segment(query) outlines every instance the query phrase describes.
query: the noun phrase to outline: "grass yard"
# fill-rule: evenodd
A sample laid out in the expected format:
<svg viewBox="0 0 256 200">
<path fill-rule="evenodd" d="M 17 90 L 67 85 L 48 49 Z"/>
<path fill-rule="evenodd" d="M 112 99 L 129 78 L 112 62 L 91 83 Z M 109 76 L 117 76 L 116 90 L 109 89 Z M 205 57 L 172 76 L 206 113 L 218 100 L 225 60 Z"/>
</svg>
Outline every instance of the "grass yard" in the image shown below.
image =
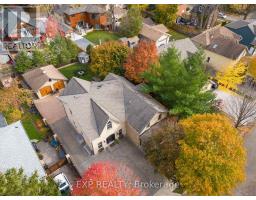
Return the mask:
<svg viewBox="0 0 256 200">
<path fill-rule="evenodd" d="M 35 139 L 40 141 L 41 140 L 45 137 L 49 130 L 50 129 L 46 128 L 39 114 L 35 114 L 30 112 L 28 108 L 24 108 L 24 113 L 21 121 L 22 121 L 23 126 L 27 133 L 30 140 Z"/>
<path fill-rule="evenodd" d="M 170 28 L 168 33 L 171 35 L 171 39 L 173 39 L 177 40 L 187 38 L 185 37 L 188 37 L 183 34 L 179 33 L 176 31 L 172 29 L 171 30 Z"/>
<path fill-rule="evenodd" d="M 93 43 L 95 44 L 99 44 L 101 39 L 101 43 L 102 43 L 113 40 L 118 40 L 121 36 L 118 35 L 118 34 L 111 32 L 106 31 L 102 31 L 96 30 L 97 31 L 93 31 L 86 34 L 88 35 L 84 36 L 84 37 L 89 40 Z"/>
<path fill-rule="evenodd" d="M 76 77 L 86 80 L 91 81 L 93 77 L 93 73 L 92 73 L 87 65 L 77 63 L 61 69 L 59 69 L 60 72 L 69 79 L 73 78 L 71 77 Z M 85 71 L 85 74 L 80 76 L 77 72 L 82 70 Z"/>
</svg>

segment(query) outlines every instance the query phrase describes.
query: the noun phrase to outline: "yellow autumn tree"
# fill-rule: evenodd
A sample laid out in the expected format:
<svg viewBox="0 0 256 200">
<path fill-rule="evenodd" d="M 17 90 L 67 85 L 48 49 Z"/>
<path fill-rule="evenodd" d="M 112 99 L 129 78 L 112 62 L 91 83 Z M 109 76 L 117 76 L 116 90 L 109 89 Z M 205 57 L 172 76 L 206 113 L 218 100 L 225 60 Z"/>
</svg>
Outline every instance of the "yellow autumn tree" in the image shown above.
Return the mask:
<svg viewBox="0 0 256 200">
<path fill-rule="evenodd" d="M 218 81 L 220 83 L 224 85 L 224 88 L 229 89 L 237 89 L 237 86 L 242 83 L 245 77 L 247 68 L 245 64 L 241 62 L 240 62 L 234 66 L 230 66 L 223 72 L 218 72 L 216 78 Z"/>
<path fill-rule="evenodd" d="M 255 80 L 256 78 L 256 57 L 252 57 L 254 58 L 251 58 L 248 64 L 248 72 Z"/>
<path fill-rule="evenodd" d="M 99 45 L 91 50 L 90 57 L 90 67 L 91 71 L 102 78 L 104 78 L 108 73 L 112 72 L 117 74 L 122 75 L 123 71 L 123 64 L 128 55 L 130 50 L 129 47 L 117 41 L 108 41 L 110 42 L 106 42 L 101 45 Z"/>
<path fill-rule="evenodd" d="M 26 89 L 20 88 L 15 84 L 13 86 L 7 89 L 0 89 L 0 113 L 3 113 L 6 118 L 8 123 L 11 123 L 21 119 L 22 115 L 21 108 L 23 105 L 30 105 L 32 102 L 32 95 L 31 91 Z"/>
<path fill-rule="evenodd" d="M 198 195 L 229 195 L 236 185 L 244 180 L 245 174 L 244 172 L 245 168 L 246 153 L 243 144 L 242 138 L 237 131 L 232 125 L 231 121 L 226 116 L 219 114 L 197 114 L 180 122 L 180 123 L 185 135 L 184 139 L 180 141 L 180 153 L 178 159 L 176 160 L 177 178 L 181 186 L 187 194 Z"/>
</svg>

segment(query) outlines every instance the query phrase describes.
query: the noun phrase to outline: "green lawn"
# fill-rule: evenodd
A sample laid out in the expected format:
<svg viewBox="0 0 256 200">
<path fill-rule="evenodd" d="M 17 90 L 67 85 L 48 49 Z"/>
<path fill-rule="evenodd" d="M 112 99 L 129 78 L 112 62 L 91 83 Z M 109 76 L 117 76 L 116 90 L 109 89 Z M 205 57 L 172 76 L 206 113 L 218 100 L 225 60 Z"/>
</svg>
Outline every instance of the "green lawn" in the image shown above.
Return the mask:
<svg viewBox="0 0 256 200">
<path fill-rule="evenodd" d="M 93 43 L 95 44 L 99 44 L 100 42 L 99 43 L 100 39 L 102 44 L 103 43 L 107 41 L 113 40 L 117 40 L 121 37 L 117 34 L 112 32 L 102 31 L 96 30 L 98 31 L 93 31 L 86 34 L 88 35 L 84 36 L 84 37 L 89 40 Z"/>
<path fill-rule="evenodd" d="M 67 67 L 60 69 L 59 71 L 65 76 L 69 79 L 73 78 L 71 77 L 76 77 L 86 80 L 91 81 L 93 77 L 93 73 L 90 70 L 88 66 L 83 64 L 80 64 L 76 63 L 78 64 L 71 65 Z M 85 74 L 81 76 L 79 76 L 77 72 L 79 71 L 81 70 L 85 71 Z"/>
<path fill-rule="evenodd" d="M 188 37 L 183 34 L 179 33 L 172 29 L 171 30 L 170 28 L 168 33 L 171 35 L 171 39 L 173 39 L 177 40 L 187 38 L 185 37 Z"/>
<path fill-rule="evenodd" d="M 41 140 L 44 138 L 49 130 L 49 129 L 45 127 L 39 114 L 34 114 L 29 112 L 28 108 L 24 108 L 24 113 L 21 121 L 22 121 L 23 126 L 27 133 L 30 140 L 35 139 L 40 141 Z M 39 126 L 37 128 L 37 125 L 41 125 Z"/>
</svg>

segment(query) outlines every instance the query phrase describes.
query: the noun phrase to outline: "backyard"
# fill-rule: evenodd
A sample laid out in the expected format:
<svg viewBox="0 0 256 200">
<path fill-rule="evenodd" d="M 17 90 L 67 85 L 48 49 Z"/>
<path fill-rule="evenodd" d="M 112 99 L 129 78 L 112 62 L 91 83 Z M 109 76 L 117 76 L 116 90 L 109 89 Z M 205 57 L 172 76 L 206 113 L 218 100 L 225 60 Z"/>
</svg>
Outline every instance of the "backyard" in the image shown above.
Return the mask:
<svg viewBox="0 0 256 200">
<path fill-rule="evenodd" d="M 98 31 L 93 31 L 86 34 L 88 35 L 84 36 L 84 37 L 90 41 L 95 44 L 99 44 L 101 40 L 101 44 L 102 43 L 113 40 L 118 40 L 121 36 L 117 34 L 112 32 L 102 31 L 96 30 Z"/>
<path fill-rule="evenodd" d="M 170 28 L 168 33 L 171 35 L 171 39 L 179 40 L 182 39 L 186 38 L 188 36 L 185 36 L 185 35 L 178 32 L 172 29 L 171 30 Z"/>
<path fill-rule="evenodd" d="M 28 107 L 23 107 L 24 111 L 24 113 L 22 119 L 21 119 L 23 126 L 27 133 L 30 140 L 37 140 L 39 141 L 43 139 L 47 134 L 49 130 L 44 124 L 39 114 L 35 113 L 35 111 L 32 112 L 32 109 Z"/>
<path fill-rule="evenodd" d="M 75 64 L 74 64 L 64 68 L 61 68 L 59 71 L 65 76 L 69 79 L 73 78 L 71 77 L 76 77 L 86 80 L 91 81 L 93 77 L 93 73 L 92 73 L 87 65 L 77 63 Z M 84 73 L 83 75 L 79 75 L 78 73 L 79 71 L 83 71 Z"/>
</svg>

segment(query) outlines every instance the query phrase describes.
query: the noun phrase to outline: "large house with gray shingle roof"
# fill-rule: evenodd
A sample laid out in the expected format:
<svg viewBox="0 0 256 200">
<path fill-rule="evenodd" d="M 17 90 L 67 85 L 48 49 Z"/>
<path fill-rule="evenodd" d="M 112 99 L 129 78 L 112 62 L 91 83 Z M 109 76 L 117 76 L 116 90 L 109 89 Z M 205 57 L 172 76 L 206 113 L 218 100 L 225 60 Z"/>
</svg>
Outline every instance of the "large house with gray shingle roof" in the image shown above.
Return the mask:
<svg viewBox="0 0 256 200">
<path fill-rule="evenodd" d="M 163 119 L 166 118 L 168 110 L 166 108 L 151 97 L 138 91 L 136 87 L 124 78 L 110 73 L 102 82 L 91 82 L 76 78 L 71 79 L 62 93 L 58 98 L 62 103 L 68 118 L 70 122 L 78 133 L 82 136 L 84 142 L 95 155 L 114 142 L 119 138 L 125 135 L 133 142 L 138 145 L 141 143 L 140 138 L 146 130 Z"/>
</svg>

